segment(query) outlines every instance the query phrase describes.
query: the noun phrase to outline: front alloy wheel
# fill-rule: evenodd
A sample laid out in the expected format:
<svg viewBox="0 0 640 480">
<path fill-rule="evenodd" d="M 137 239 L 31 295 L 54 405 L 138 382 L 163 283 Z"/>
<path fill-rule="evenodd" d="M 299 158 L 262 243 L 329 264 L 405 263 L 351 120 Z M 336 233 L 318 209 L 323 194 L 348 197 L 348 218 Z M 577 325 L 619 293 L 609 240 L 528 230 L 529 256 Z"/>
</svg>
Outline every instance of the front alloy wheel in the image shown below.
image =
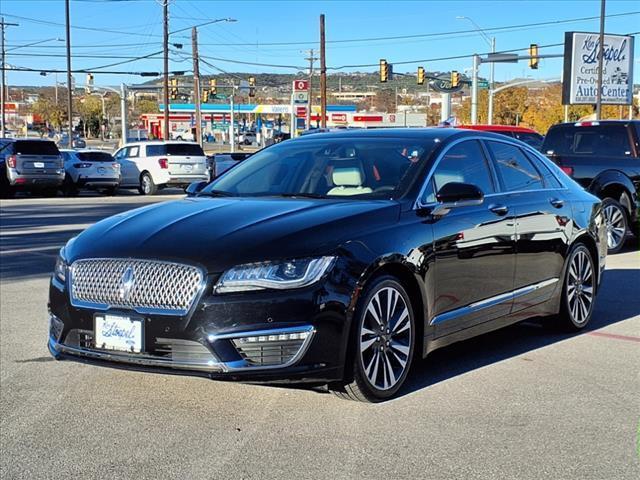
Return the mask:
<svg viewBox="0 0 640 480">
<path fill-rule="evenodd" d="M 608 253 L 612 254 L 618 252 L 622 248 L 627 232 L 627 222 L 626 213 L 623 206 L 615 200 L 607 197 L 603 202 L 603 210 L 607 233 L 607 241 Z"/>
<path fill-rule="evenodd" d="M 141 177 L 140 182 L 139 192 L 143 195 L 154 195 L 157 191 L 157 187 L 154 182 L 150 174 L 145 172 Z"/>
<path fill-rule="evenodd" d="M 415 321 L 409 298 L 401 284 L 391 277 L 381 277 L 369 289 L 363 303 L 364 307 L 360 311 L 356 340 L 356 349 L 354 361 L 354 378 L 352 383 L 345 385 L 341 391 L 343 397 L 363 401 L 379 401 L 393 396 L 405 381 L 413 356 L 415 333 Z"/>
</svg>

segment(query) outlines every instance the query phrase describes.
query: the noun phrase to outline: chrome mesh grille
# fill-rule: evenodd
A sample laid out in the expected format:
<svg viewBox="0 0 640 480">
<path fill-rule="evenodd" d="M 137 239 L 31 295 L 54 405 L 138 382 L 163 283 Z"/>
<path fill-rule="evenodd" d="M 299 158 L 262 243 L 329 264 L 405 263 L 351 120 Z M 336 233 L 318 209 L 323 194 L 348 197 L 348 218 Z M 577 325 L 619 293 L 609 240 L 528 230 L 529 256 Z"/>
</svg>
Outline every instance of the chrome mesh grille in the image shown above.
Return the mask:
<svg viewBox="0 0 640 480">
<path fill-rule="evenodd" d="M 83 307 L 117 307 L 133 309 L 141 313 L 157 312 L 167 314 L 182 315 L 188 312 L 194 301 L 204 278 L 202 271 L 196 267 L 182 264 L 149 260 L 125 259 L 88 259 L 75 261 L 71 266 L 71 299 L 73 305 Z"/>
</svg>

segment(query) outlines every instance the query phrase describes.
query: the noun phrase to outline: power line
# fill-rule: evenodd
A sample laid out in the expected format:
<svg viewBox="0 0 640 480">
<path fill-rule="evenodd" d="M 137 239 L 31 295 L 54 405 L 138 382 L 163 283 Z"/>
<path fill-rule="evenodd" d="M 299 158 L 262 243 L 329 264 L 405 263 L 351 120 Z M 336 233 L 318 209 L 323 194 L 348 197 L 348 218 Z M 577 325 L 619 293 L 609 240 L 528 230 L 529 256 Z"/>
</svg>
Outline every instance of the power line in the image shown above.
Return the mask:
<svg viewBox="0 0 640 480">
<path fill-rule="evenodd" d="M 477 33 L 476 29 L 469 29 L 444 32 L 440 32 L 423 34 L 401 35 L 388 36 L 329 40 L 326 41 L 327 44 L 364 42 L 407 39 L 428 38 L 460 34 Z M 512 29 L 536 27 L 581 22 L 601 18 L 598 16 L 586 17 L 521 24 L 484 28 L 484 32 L 498 32 Z M 267 42 L 258 44 L 261 46 L 280 46 L 303 45 L 313 45 L 318 44 L 318 41 L 297 41 L 295 42 Z M 218 46 L 255 46 L 255 43 L 207 43 L 201 45 Z M 640 14 L 640 11 L 632 11 L 623 13 L 607 15 L 607 18 L 635 15 Z"/>
</svg>

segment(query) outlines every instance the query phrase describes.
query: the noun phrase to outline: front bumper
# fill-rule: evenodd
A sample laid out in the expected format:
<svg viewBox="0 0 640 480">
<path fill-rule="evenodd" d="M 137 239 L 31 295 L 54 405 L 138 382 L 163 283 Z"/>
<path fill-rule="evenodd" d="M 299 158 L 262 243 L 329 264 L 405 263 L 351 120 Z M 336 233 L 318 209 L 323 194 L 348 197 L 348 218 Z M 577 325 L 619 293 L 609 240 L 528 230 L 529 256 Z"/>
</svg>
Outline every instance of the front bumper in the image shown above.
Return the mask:
<svg viewBox="0 0 640 480">
<path fill-rule="evenodd" d="M 204 295 L 189 314 L 182 316 L 147 314 L 141 315 L 132 311 L 114 309 L 99 311 L 71 306 L 65 286 L 52 279 L 50 291 L 50 329 L 48 345 L 50 352 L 56 359 L 67 360 L 142 371 L 194 375 L 212 378 L 261 383 L 326 383 L 342 379 L 346 344 L 349 328 L 346 304 L 343 309 L 338 303 L 327 309 L 327 295 L 332 296 L 325 287 L 286 292 L 252 292 L 248 294 Z M 94 315 L 104 313 L 135 317 L 143 321 L 144 349 L 139 354 L 97 348 L 94 340 Z"/>
</svg>

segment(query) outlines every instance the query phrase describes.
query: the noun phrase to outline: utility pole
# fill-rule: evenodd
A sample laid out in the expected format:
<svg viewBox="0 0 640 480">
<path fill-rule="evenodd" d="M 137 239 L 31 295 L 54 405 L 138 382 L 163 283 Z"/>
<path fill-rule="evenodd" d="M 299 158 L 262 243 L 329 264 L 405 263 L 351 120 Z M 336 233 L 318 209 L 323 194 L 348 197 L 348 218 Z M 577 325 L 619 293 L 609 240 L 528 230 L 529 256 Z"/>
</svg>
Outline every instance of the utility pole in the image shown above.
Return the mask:
<svg viewBox="0 0 640 480">
<path fill-rule="evenodd" d="M 231 94 L 229 98 L 230 100 L 230 125 L 229 129 L 230 137 L 230 152 L 233 153 L 235 152 L 235 104 L 234 99 L 235 91 L 235 87 L 232 80 L 231 90 Z M 290 137 L 293 138 L 293 133 Z"/>
<path fill-rule="evenodd" d="M 309 61 L 309 73 L 308 106 L 306 114 L 306 129 L 309 130 L 311 125 L 311 115 L 313 104 L 313 81 L 314 67 L 314 63 L 318 58 L 314 56 L 314 48 L 307 51 L 309 56 L 305 60 Z"/>
<path fill-rule="evenodd" d="M 0 108 L 1 112 L 0 121 L 0 138 L 5 137 L 5 121 L 6 117 L 5 104 L 6 100 L 5 96 L 7 88 L 6 89 L 5 62 L 5 27 L 10 26 L 19 26 L 15 23 L 4 23 L 4 17 L 0 17 L 1 37 L 1 47 L 0 49 L 2 58 L 1 62 L 2 66 L 0 92 Z"/>
<path fill-rule="evenodd" d="M 164 63 L 163 72 L 163 93 L 164 113 L 163 138 L 165 141 L 169 139 L 169 63 L 169 51 L 168 47 L 169 43 L 169 29 L 168 8 L 169 0 L 163 0 L 163 65 Z"/>
<path fill-rule="evenodd" d="M 325 41 L 325 15 L 321 13 L 320 18 L 320 83 L 321 105 L 320 113 L 321 117 L 321 127 L 326 128 L 327 89 L 326 86 L 326 64 Z"/>
<path fill-rule="evenodd" d="M 72 148 L 73 132 L 73 99 L 72 101 L 73 94 L 71 68 L 71 48 L 70 25 L 70 0 L 66 0 L 65 3 L 66 27 L 66 50 L 67 72 L 67 85 L 68 89 L 67 100 L 68 128 L 68 148 Z"/>
<path fill-rule="evenodd" d="M 192 27 L 192 50 L 193 62 L 194 84 L 195 119 L 196 125 L 196 140 L 199 145 L 202 146 L 202 133 L 201 96 L 200 82 L 199 63 L 198 48 L 197 27 Z"/>
<path fill-rule="evenodd" d="M 600 120 L 601 115 L 603 72 L 604 44 L 605 15 L 606 7 L 606 0 L 601 0 L 600 24 L 599 39 L 598 70 L 597 81 L 596 104 L 596 120 Z"/>
</svg>

